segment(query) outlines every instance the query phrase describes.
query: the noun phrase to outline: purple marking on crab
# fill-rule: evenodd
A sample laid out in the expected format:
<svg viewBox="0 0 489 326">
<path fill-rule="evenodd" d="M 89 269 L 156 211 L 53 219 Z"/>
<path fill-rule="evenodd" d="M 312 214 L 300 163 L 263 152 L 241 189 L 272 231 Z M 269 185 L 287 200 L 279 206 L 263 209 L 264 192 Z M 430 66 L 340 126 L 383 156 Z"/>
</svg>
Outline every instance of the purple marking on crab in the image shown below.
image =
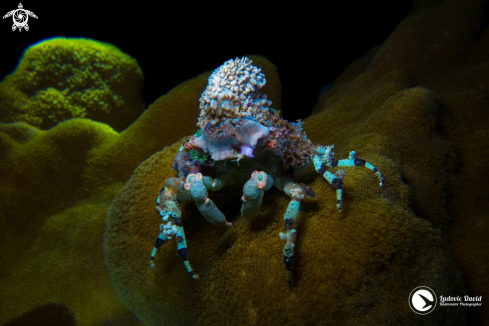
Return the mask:
<svg viewBox="0 0 489 326">
<path fill-rule="evenodd" d="M 313 145 L 302 129 L 302 120 L 292 123 L 284 120 L 267 108 L 271 103 L 265 95 L 261 96 L 259 90 L 265 83 L 265 75 L 246 58 L 229 61 L 214 71 L 209 81 L 209 86 L 203 91 L 200 101 L 201 113 L 198 124 L 202 131 L 192 137 L 192 145 L 198 153 L 204 153 L 211 156 L 211 161 L 196 162 L 189 153 L 190 148 L 183 146 L 174 159 L 174 168 L 178 173 L 178 178 L 169 178 L 157 198 L 156 209 L 162 216 L 166 217 L 167 227 L 176 228 L 180 241 L 177 245 L 178 250 L 187 250 L 181 217 L 181 202 L 188 200 L 193 200 L 201 214 L 208 222 L 218 225 L 231 226 L 223 214 L 208 196 L 208 191 L 219 191 L 223 186 L 244 183 L 241 210 L 241 215 L 248 218 L 259 215 L 262 206 L 264 194 L 272 185 L 289 197 L 290 201 L 284 216 L 284 231 L 279 234 L 280 239 L 285 242 L 282 253 L 287 275 L 287 282 L 291 285 L 294 265 L 294 250 L 297 233 L 295 223 L 298 218 L 301 200 L 305 197 L 315 197 L 315 193 L 306 185 L 296 182 L 295 176 L 301 174 L 311 165 L 328 182 L 336 188 L 336 207 L 341 213 L 342 205 L 344 170 L 338 170 L 335 175 L 326 168 L 362 166 L 369 169 L 377 175 L 382 187 L 383 177 L 379 170 L 371 164 L 355 157 L 356 151 L 351 151 L 349 159 L 335 160 L 330 146 Z M 160 228 L 161 232 L 156 241 L 150 257 L 150 267 L 154 267 L 154 256 L 161 244 L 161 240 L 167 238 L 166 228 Z M 195 279 L 200 278 L 194 272 L 184 254 L 182 256 L 187 272 Z M 231 73 L 233 78 L 226 81 L 220 77 Z M 228 96 L 233 97 L 233 108 L 229 107 Z M 234 111 L 234 103 L 239 99 L 238 111 Z M 233 87 L 232 96 L 226 86 Z M 255 74 L 256 78 L 252 84 L 251 74 Z M 235 80 L 239 80 L 240 86 L 236 88 Z M 244 159 L 245 163 L 240 166 L 239 161 Z M 243 73 L 249 77 L 237 76 Z M 226 169 L 227 161 L 231 166 Z M 241 154 L 235 153 L 238 148 Z M 248 177 L 253 170 L 251 178 Z"/>
<path fill-rule="evenodd" d="M 253 150 L 252 148 L 245 145 L 244 144 L 241 148 L 241 152 L 240 154 L 245 156 L 248 157 L 254 157 L 253 154 Z"/>
</svg>

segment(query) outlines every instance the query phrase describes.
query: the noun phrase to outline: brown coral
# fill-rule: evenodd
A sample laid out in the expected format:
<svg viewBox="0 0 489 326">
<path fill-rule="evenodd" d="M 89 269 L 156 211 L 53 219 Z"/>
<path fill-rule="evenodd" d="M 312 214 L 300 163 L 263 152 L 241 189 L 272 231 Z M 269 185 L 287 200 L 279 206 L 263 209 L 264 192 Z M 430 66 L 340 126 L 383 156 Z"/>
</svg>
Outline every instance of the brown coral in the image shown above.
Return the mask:
<svg viewBox="0 0 489 326">
<path fill-rule="evenodd" d="M 453 256 L 461 268 L 470 294 L 484 297 L 489 295 L 489 279 L 486 274 L 489 269 L 489 207 L 487 203 L 487 185 L 489 181 L 488 159 L 489 137 L 489 109 L 487 76 L 489 69 L 488 53 L 489 31 L 484 1 L 453 1 L 425 2 L 417 1 L 404 21 L 396 28 L 384 44 L 368 53 L 337 79 L 331 89 L 321 97 L 313 112 L 321 113 L 307 120 L 304 128 L 313 140 L 320 139 L 325 133 L 316 133 L 316 126 L 327 124 L 333 131 L 327 133 L 332 143 L 337 143 L 344 137 L 355 137 L 355 148 L 376 149 L 383 140 L 393 141 L 390 145 L 380 149 L 382 153 L 399 162 L 403 179 L 412 189 L 411 207 L 420 217 L 424 218 L 443 230 L 444 238 L 450 243 Z M 386 106 L 392 109 L 384 111 L 389 117 L 379 135 L 375 135 L 375 121 L 383 118 L 382 114 L 370 115 L 374 106 Z M 489 310 L 481 308 L 469 309 L 471 323 L 489 324 Z M 347 117 L 351 133 L 345 132 L 333 123 L 339 118 Z M 357 132 L 358 126 L 370 123 L 369 134 L 361 136 Z M 408 96 L 414 96 L 409 106 L 402 105 L 399 101 Z M 414 99 L 425 101 L 425 105 L 415 105 Z M 327 112 L 338 108 L 337 116 Z M 399 118 L 395 112 L 405 112 Z"/>
<path fill-rule="evenodd" d="M 287 286 L 281 252 L 283 245 L 277 234 L 283 230 L 283 216 L 289 199 L 279 192 L 265 197 L 262 213 L 254 219 L 235 218 L 231 229 L 224 230 L 210 225 L 202 218 L 192 202 L 185 203 L 182 208 L 190 262 L 201 277 L 197 282 L 189 277 L 176 254 L 175 245 L 171 242 L 160 248 L 156 270 L 149 269 L 149 254 L 158 229 L 158 215 L 154 207 L 154 201 L 166 178 L 174 175 L 170 165 L 181 143 L 176 143 L 143 162 L 115 199 L 109 211 L 104 245 L 107 264 L 117 290 L 123 300 L 147 325 L 170 324 L 269 324 L 273 323 L 298 324 L 317 323 L 350 324 L 361 319 L 364 324 L 383 324 L 401 320 L 406 324 L 411 324 L 421 319 L 409 309 L 406 299 L 414 284 L 428 282 L 437 293 L 463 292 L 460 278 L 448 256 L 439 232 L 433 229 L 428 222 L 415 217 L 403 203 L 408 201 L 409 194 L 398 173 L 398 166 L 390 160 L 382 157 L 370 159 L 383 169 L 389 182 L 389 188 L 386 192 L 379 188 L 375 177 L 364 170 L 356 171 L 344 182 L 348 209 L 342 214 L 336 211 L 334 189 L 319 178 L 311 186 L 318 195 L 318 201 L 304 200 L 298 225 L 296 283 L 291 287 Z M 238 215 L 240 189 L 229 188 L 211 197 L 229 218 Z M 455 311 L 448 317 L 439 310 L 422 320 L 426 322 L 460 322 L 463 311 Z M 442 273 L 449 275 L 448 279 L 436 277 Z"/>
<path fill-rule="evenodd" d="M 50 302 L 64 303 L 71 312 L 77 325 L 95 325 L 119 323 L 126 325 L 137 325 L 141 324 L 116 296 L 109 282 L 109 275 L 102 261 L 102 236 L 106 211 L 113 197 L 138 165 L 142 161 L 155 152 L 179 139 L 179 133 L 189 134 L 195 131 L 195 120 L 181 119 L 182 116 L 198 116 L 198 98 L 206 83 L 209 72 L 179 85 L 156 101 L 129 127 L 121 133 L 114 131 L 110 126 L 86 119 L 71 119 L 45 131 L 22 122 L 10 124 L 0 124 L 0 218 L 0 289 L 0 324 L 25 320 L 22 316 L 30 316 L 31 309 L 39 325 L 44 321 L 36 314 L 53 310 L 41 308 Z M 265 58 L 254 56 L 254 60 L 272 76 L 268 86 L 271 97 L 278 99 L 280 87 L 275 68 Z M 46 319 L 49 325 L 56 321 Z"/>
<path fill-rule="evenodd" d="M 277 112 L 270 117 L 271 127 L 269 138 L 273 140 L 276 140 L 284 163 L 283 165 L 285 169 L 302 166 L 306 164 L 311 157 L 315 154 L 315 148 L 302 129 L 302 122 L 300 121 L 293 123 L 287 121 L 281 118 Z"/>
<path fill-rule="evenodd" d="M 414 287 L 424 284 L 433 288 L 438 295 L 487 295 L 487 251 L 488 213 L 485 198 L 489 172 L 483 168 L 487 158 L 488 102 L 484 94 L 487 90 L 486 71 L 488 29 L 479 25 L 482 19 L 482 2 L 447 1 L 438 3 L 417 3 L 410 14 L 383 45 L 375 49 L 346 72 L 320 100 L 314 111 L 316 115 L 305 120 L 304 129 L 314 143 L 335 144 L 338 158 L 348 157 L 348 150 L 357 150 L 359 156 L 374 164 L 385 174 L 385 188 L 379 189 L 375 178 L 366 169 L 346 169 L 344 211 L 341 215 L 334 210 L 334 191 L 323 179 L 316 179 L 311 186 L 318 194 L 318 201 L 304 200 L 299 220 L 297 249 L 299 257 L 296 272 L 297 283 L 290 289 L 285 284 L 280 242 L 277 235 L 283 226 L 281 218 L 288 200 L 281 194 L 265 195 L 264 210 L 259 217 L 249 220 L 238 218 L 233 221 L 233 229 L 222 231 L 206 224 L 191 203 L 184 205 L 183 211 L 188 238 L 189 260 L 202 277 L 198 283 L 190 279 L 179 261 L 171 244 L 162 249 L 161 264 L 155 271 L 145 270 L 136 281 L 134 273 L 148 264 L 144 251 L 138 247 L 130 259 L 118 253 L 136 248 L 129 240 L 118 236 L 128 230 L 145 236 L 157 223 L 135 216 L 138 211 L 158 217 L 148 196 L 155 198 L 162 181 L 153 181 L 157 175 L 165 178 L 171 175 L 166 157 L 174 154 L 177 145 L 156 154 L 140 166 L 113 203 L 108 219 L 106 258 L 119 292 L 137 314 L 149 324 L 161 322 L 166 316 L 158 310 L 171 311 L 168 322 L 210 323 L 354 324 L 404 324 L 463 324 L 466 311 L 470 322 L 488 322 L 486 312 L 479 308 L 445 310 L 438 306 L 429 316 L 418 316 L 408 309 L 407 296 Z M 214 194 L 213 200 L 230 216 L 239 215 L 230 198 L 240 190 Z M 451 252 L 461 267 L 469 290 L 465 290 L 457 267 L 450 257 Z M 128 260 L 131 265 L 130 271 L 124 265 Z"/>
</svg>

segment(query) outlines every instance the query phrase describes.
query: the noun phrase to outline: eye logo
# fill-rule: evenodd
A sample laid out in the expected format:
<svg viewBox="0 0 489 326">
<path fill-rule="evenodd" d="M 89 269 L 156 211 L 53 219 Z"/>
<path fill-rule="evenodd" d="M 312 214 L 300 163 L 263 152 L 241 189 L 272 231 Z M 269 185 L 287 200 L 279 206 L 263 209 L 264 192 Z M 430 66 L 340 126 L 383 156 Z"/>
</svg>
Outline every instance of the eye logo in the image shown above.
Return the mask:
<svg viewBox="0 0 489 326">
<path fill-rule="evenodd" d="M 421 315 L 425 315 L 431 312 L 435 309 L 437 303 L 437 299 L 436 295 L 434 291 L 428 287 L 424 286 L 421 286 L 416 288 L 410 293 L 408 302 L 411 309 L 416 313 Z"/>
</svg>

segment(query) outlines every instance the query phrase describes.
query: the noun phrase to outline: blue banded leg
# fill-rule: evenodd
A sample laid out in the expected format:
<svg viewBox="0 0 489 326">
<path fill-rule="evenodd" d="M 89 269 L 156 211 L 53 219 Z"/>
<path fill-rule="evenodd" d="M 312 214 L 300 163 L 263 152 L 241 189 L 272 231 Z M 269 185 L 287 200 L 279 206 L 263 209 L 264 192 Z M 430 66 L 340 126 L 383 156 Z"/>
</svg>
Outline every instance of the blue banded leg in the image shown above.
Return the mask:
<svg viewBox="0 0 489 326">
<path fill-rule="evenodd" d="M 300 208 L 300 203 L 305 195 L 304 190 L 301 186 L 294 182 L 294 179 L 290 176 L 283 176 L 281 177 L 276 177 L 274 181 L 275 187 L 281 190 L 291 198 L 284 216 L 284 232 L 280 232 L 279 236 L 282 241 L 285 241 L 283 252 L 284 256 L 284 261 L 287 273 L 287 280 L 288 284 L 292 284 L 292 274 L 294 263 L 294 249 L 295 245 L 294 243 L 298 232 L 295 229 L 295 223 L 297 220 Z"/>
<path fill-rule="evenodd" d="M 164 187 L 163 188 L 158 197 L 156 203 L 156 207 L 161 216 L 163 221 L 168 223 L 159 225 L 161 232 L 156 240 L 155 245 L 152 251 L 150 261 L 151 268 L 155 268 L 154 259 L 157 251 L 166 241 L 172 239 L 172 235 L 176 235 L 177 249 L 180 257 L 189 273 L 194 279 L 198 279 L 199 277 L 193 270 L 188 262 L 186 240 L 183 227 L 182 220 L 180 216 L 180 205 L 177 200 L 169 199 L 165 199 L 165 194 L 168 198 L 172 192 Z M 163 203 L 160 198 L 163 193 Z"/>
<path fill-rule="evenodd" d="M 165 240 L 171 240 L 172 235 L 177 233 L 177 228 L 171 221 L 165 224 L 160 224 L 159 228 L 162 231 L 157 238 L 153 249 L 151 254 L 150 263 L 151 268 L 155 268 L 154 259 L 158 249 L 167 241 Z M 168 221 L 169 216 L 173 216 L 171 214 L 167 214 L 163 216 L 163 221 Z"/>
<path fill-rule="evenodd" d="M 336 174 L 330 173 L 332 172 L 327 171 L 328 166 L 323 163 L 319 166 L 319 169 L 315 163 L 316 171 L 321 175 L 331 184 L 336 188 L 337 202 L 337 208 L 340 213 L 342 210 L 342 201 L 343 181 L 343 177 L 345 176 L 345 172 L 342 170 L 337 171 Z M 337 161 L 333 159 L 333 163 L 335 167 Z"/>
<path fill-rule="evenodd" d="M 161 246 L 162 245 L 166 242 L 166 238 L 167 236 L 162 232 L 157 238 L 153 249 L 151 254 L 150 261 L 150 265 L 152 269 L 155 267 L 154 260 L 156 253 Z"/>
<path fill-rule="evenodd" d="M 173 223 L 170 221 L 165 225 L 161 223 L 160 228 L 162 231 L 156 240 L 156 242 L 152 252 L 150 260 L 151 268 L 155 268 L 154 259 L 157 251 L 166 241 L 171 239 L 171 235 L 176 235 L 177 249 L 178 253 L 188 272 L 194 279 L 198 279 L 200 277 L 196 274 L 195 274 L 188 261 L 187 254 L 188 252 L 186 244 L 186 240 L 183 227 L 182 221 L 180 217 L 173 217 Z"/>
<path fill-rule="evenodd" d="M 191 275 L 193 279 L 199 279 L 199 275 L 195 274 L 188 261 L 187 255 L 188 251 L 186 243 L 186 240 L 183 227 L 182 220 L 179 216 L 173 219 L 176 227 L 176 240 L 178 253 L 189 274 Z"/>
<path fill-rule="evenodd" d="M 342 170 L 337 171 L 336 175 L 326 170 L 329 168 L 336 167 L 338 164 L 338 160 L 334 159 L 334 152 L 331 150 L 335 147 L 332 145 L 328 146 L 320 147 L 316 148 L 316 155 L 312 157 L 312 161 L 314 165 L 316 171 L 322 176 L 331 184 L 336 188 L 337 200 L 337 207 L 338 211 L 342 212 L 342 200 L 343 182 L 342 180 L 346 173 Z"/>
<path fill-rule="evenodd" d="M 383 182 L 384 180 L 382 175 L 380 171 L 374 166 L 368 162 L 362 159 L 356 157 L 356 153 L 355 151 L 351 151 L 348 159 L 339 160 L 338 162 L 338 166 L 354 166 L 365 167 L 373 171 L 377 176 L 380 182 L 380 186 L 383 186 Z"/>
<path fill-rule="evenodd" d="M 300 207 L 300 202 L 301 198 L 293 197 L 287 208 L 286 212 L 284 216 L 284 231 L 279 234 L 281 240 L 286 242 L 284 246 L 283 252 L 284 256 L 284 261 L 287 273 L 287 280 L 288 284 L 292 284 L 292 272 L 294 264 L 294 250 L 295 244 L 294 244 L 297 234 L 297 232 L 294 227 L 297 219 Z"/>
</svg>

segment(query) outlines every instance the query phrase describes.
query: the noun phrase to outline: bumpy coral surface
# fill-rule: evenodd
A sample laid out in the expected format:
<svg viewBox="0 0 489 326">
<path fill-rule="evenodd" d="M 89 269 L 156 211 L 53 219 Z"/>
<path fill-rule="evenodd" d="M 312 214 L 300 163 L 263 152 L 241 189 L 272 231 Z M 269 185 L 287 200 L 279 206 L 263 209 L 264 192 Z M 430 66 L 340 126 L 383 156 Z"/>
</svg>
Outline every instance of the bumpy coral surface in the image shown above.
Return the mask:
<svg viewBox="0 0 489 326">
<path fill-rule="evenodd" d="M 148 324 L 321 324 L 440 324 L 488 323 L 487 311 L 477 307 L 437 307 L 430 315 L 418 316 L 410 310 L 406 302 L 411 289 L 426 284 L 439 296 L 469 295 L 488 296 L 488 237 L 487 184 L 489 180 L 486 165 L 489 104 L 486 95 L 488 29 L 482 23 L 482 2 L 449 1 L 445 3 L 418 3 L 385 43 L 354 63 L 320 99 L 313 116 L 305 120 L 303 128 L 315 143 L 334 144 L 338 157 L 346 157 L 349 150 L 354 150 L 385 173 L 385 188 L 379 189 L 375 178 L 366 171 L 346 168 L 343 214 L 334 210 L 334 190 L 323 180 L 310 177 L 312 189 L 318 194 L 318 201 L 304 199 L 298 223 L 296 282 L 291 288 L 283 280 L 283 265 L 278 234 L 282 229 L 287 199 L 279 193 L 265 195 L 262 213 L 254 219 L 238 218 L 240 188 L 212 194 L 212 198 L 234 224 L 232 228 L 223 230 L 206 223 L 192 203 L 185 203 L 182 210 L 191 264 L 201 277 L 197 282 L 188 276 L 171 243 L 160 248 L 160 261 L 154 271 L 146 267 L 159 217 L 153 205 L 165 179 L 175 174 L 170 168 L 179 143 L 154 155 L 138 167 L 133 176 L 114 200 L 108 215 L 105 247 L 106 259 L 116 288 L 127 305 Z M 153 235 L 146 248 L 142 248 L 143 238 Z"/>
<path fill-rule="evenodd" d="M 382 156 L 373 155 L 366 158 L 381 167 L 389 181 L 389 190 L 379 190 L 377 178 L 364 171 L 347 171 L 349 177 L 345 184 L 347 208 L 343 214 L 336 211 L 335 190 L 320 178 L 311 183 L 320 200 L 304 200 L 298 225 L 296 284 L 287 286 L 281 252 L 283 244 L 277 236 L 283 229 L 283 218 L 288 202 L 287 198 L 279 192 L 265 196 L 262 214 L 252 219 L 238 218 L 240 187 L 212 195 L 212 199 L 228 217 L 234 217 L 232 228 L 226 230 L 214 227 L 203 219 L 193 203 L 185 203 L 182 209 L 189 253 L 189 261 L 201 277 L 198 281 L 190 279 L 181 263 L 171 242 L 160 248 L 158 266 L 152 271 L 148 266 L 148 256 L 158 223 L 158 215 L 154 208 L 154 201 L 166 179 L 174 174 L 171 168 L 172 159 L 181 144 L 177 143 L 154 155 L 139 166 L 132 177 L 115 199 L 108 214 L 105 248 L 106 261 L 118 292 L 129 307 L 148 325 L 171 324 L 271 324 L 275 323 L 294 324 L 318 323 L 349 324 L 359 320 L 364 324 L 404 323 L 409 325 L 421 320 L 419 316 L 413 313 L 405 302 L 413 284 L 428 283 L 439 293 L 464 292 L 460 277 L 448 255 L 439 231 L 433 229 L 428 222 L 415 216 L 405 205 L 409 200 L 409 188 L 402 183 L 397 164 Z M 439 310 L 422 320 L 429 324 L 459 322 L 464 310 L 444 314 Z M 140 244 L 146 236 L 151 238 L 146 247 Z"/>
<path fill-rule="evenodd" d="M 420 216 L 442 230 L 444 237 L 451 245 L 451 252 L 461 270 L 470 295 L 489 297 L 489 236 L 489 208 L 487 201 L 489 178 L 489 107 L 487 78 L 489 70 L 488 50 L 489 30 L 486 23 L 485 1 L 443 1 L 439 3 L 416 2 L 409 15 L 380 47 L 374 49 L 353 64 L 335 82 L 333 87 L 321 97 L 314 111 L 317 115 L 307 120 L 304 127 L 309 137 L 315 140 L 327 134 L 333 143 L 342 137 L 355 136 L 359 148 L 377 148 L 381 138 L 368 134 L 362 136 L 357 133 L 357 126 L 371 123 L 370 132 L 375 130 L 375 123 L 370 119 L 383 119 L 378 115 L 368 119 L 373 106 L 391 106 L 385 112 L 387 120 L 383 127 L 387 129 L 383 136 L 392 143 L 382 151 L 400 164 L 402 177 L 412 190 L 411 208 Z M 468 310 L 470 323 L 489 324 L 489 308 L 477 307 Z M 347 119 L 350 132 L 346 133 L 338 124 L 332 126 L 332 134 L 317 130 L 318 126 L 338 121 L 339 116 L 332 113 L 337 108 L 341 108 L 340 117 Z M 411 94 L 420 99 L 424 98 L 425 104 L 417 107 L 400 105 L 399 99 Z"/>
<path fill-rule="evenodd" d="M 287 169 L 304 165 L 315 152 L 315 148 L 302 130 L 302 121 L 288 122 L 280 117 L 280 112 L 270 107 L 272 100 L 266 100 L 267 95 L 259 92 L 266 82 L 265 77 L 260 68 L 254 66 L 248 57 L 228 61 L 214 71 L 209 78 L 208 85 L 201 95 L 200 102 L 200 114 L 197 125 L 202 128 L 186 145 L 190 149 L 195 147 L 197 151 L 201 151 L 215 161 L 235 159 L 239 160 L 244 157 L 252 157 L 255 149 L 261 150 L 265 147 L 274 148 L 273 155 L 282 158 L 284 168 Z M 193 161 L 193 155 L 190 154 L 188 161 Z"/>
<path fill-rule="evenodd" d="M 26 49 L 18 66 L 13 73 L 0 83 L 0 122 L 24 122 L 42 129 L 47 129 L 62 121 L 72 118 L 89 118 L 96 121 L 110 123 L 114 129 L 121 130 L 127 127 L 145 108 L 142 98 L 142 72 L 135 60 L 112 45 L 87 39 L 61 38 L 53 38 L 33 45 Z"/>
<path fill-rule="evenodd" d="M 51 314 L 50 302 L 62 303 L 78 325 L 107 325 L 112 324 L 141 325 L 133 313 L 127 310 L 113 291 L 106 268 L 102 260 L 102 245 L 105 216 L 112 198 L 141 162 L 155 152 L 179 139 L 178 133 L 190 134 L 195 131 L 195 121 L 178 119 L 181 115 L 198 116 L 198 99 L 210 73 L 206 73 L 179 85 L 156 101 L 129 127 L 121 133 L 115 132 L 110 126 L 86 119 L 71 119 L 45 131 L 21 122 L 0 125 L 0 225 L 0 319 L 0 325 L 10 321 L 14 324 L 37 317 L 38 325 L 53 325 L 56 318 L 41 318 L 40 314 Z M 262 57 L 253 56 L 253 60 L 272 78 L 267 87 L 271 98 L 279 104 L 280 85 L 275 67 Z M 59 58 L 58 65 L 63 65 L 65 58 Z M 60 315 L 58 322 L 67 318 Z"/>
<path fill-rule="evenodd" d="M 380 168 L 385 177 L 385 188 L 379 188 L 375 176 L 364 170 L 346 169 L 343 213 L 335 212 L 334 189 L 312 173 L 306 178 L 319 198 L 304 200 L 298 222 L 296 281 L 291 287 L 285 283 L 280 238 L 287 198 L 278 192 L 265 194 L 262 214 L 252 219 L 238 218 L 241 192 L 238 188 L 212 194 L 212 198 L 234 224 L 229 230 L 218 229 L 203 220 L 192 202 L 182 206 L 191 262 L 202 278 L 197 282 L 188 276 L 171 242 L 160 248 L 157 267 L 149 270 L 148 259 L 160 220 L 153 203 L 165 179 L 173 175 L 172 161 L 183 136 L 195 133 L 195 121 L 177 119 L 182 115 L 199 117 L 199 95 L 205 89 L 209 74 L 204 74 L 182 84 L 155 102 L 137 121 L 121 134 L 100 123 L 79 119 L 69 120 L 45 132 L 22 122 L 0 126 L 0 289 L 0 324 L 51 309 L 49 302 L 58 302 L 68 323 L 72 315 L 78 325 L 111 324 L 124 320 L 131 325 L 139 323 L 120 304 L 120 299 L 147 324 L 331 324 L 463 324 L 465 313 L 470 324 L 489 324 L 487 308 L 438 307 L 427 316 L 418 316 L 407 307 L 407 297 L 414 287 L 427 284 L 440 296 L 467 294 L 489 297 L 488 210 L 487 202 L 489 130 L 487 90 L 489 32 L 484 22 L 482 1 L 417 2 L 409 16 L 402 22 L 385 43 L 351 65 L 321 97 L 312 116 L 305 120 L 303 128 L 315 143 L 336 144 L 337 157 L 346 157 L 350 149 Z M 262 58 L 253 57 L 254 63 L 267 75 L 266 92 L 275 109 L 280 109 L 280 86 L 275 67 Z M 108 214 L 104 245 L 105 259 L 119 299 L 106 282 L 109 277 L 101 258 L 103 219 L 113 195 L 119 191 Z M 139 163 L 163 147 L 179 141 L 143 162 L 121 190 Z M 14 113 L 25 114 L 18 106 Z"/>
<path fill-rule="evenodd" d="M 200 108 L 201 112 L 197 125 L 202 129 L 209 123 L 213 125 L 229 120 L 234 125 L 239 122 L 234 120 L 248 116 L 253 118 L 262 124 L 269 118 L 268 108 L 272 103 L 265 94 L 260 94 L 259 90 L 266 84 L 265 76 L 261 69 L 251 64 L 253 61 L 246 57 L 228 61 L 214 71 L 209 78 L 208 84 L 200 99 Z"/>
</svg>

